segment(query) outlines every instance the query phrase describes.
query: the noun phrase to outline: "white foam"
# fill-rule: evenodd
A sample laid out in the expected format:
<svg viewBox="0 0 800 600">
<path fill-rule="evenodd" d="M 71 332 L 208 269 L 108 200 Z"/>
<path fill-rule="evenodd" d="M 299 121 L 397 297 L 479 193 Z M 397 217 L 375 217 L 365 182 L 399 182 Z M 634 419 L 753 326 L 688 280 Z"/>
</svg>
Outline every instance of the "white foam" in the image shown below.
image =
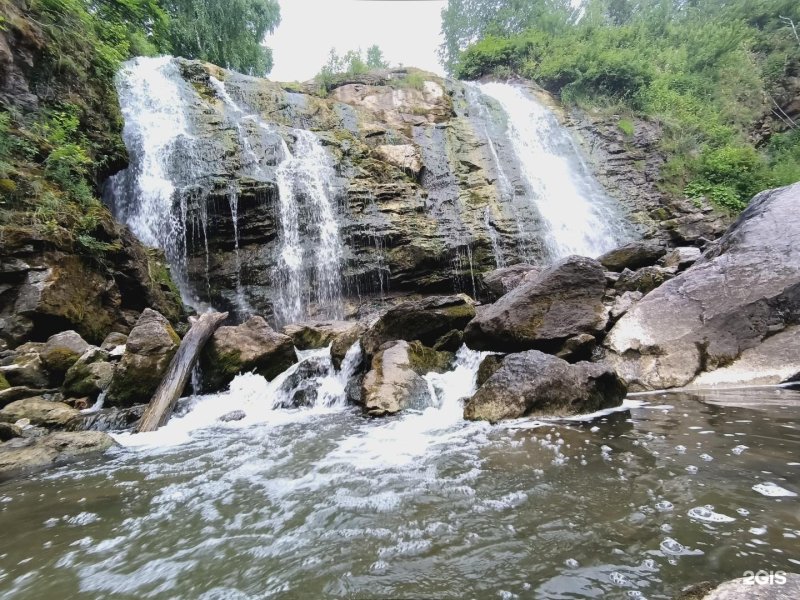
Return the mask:
<svg viewBox="0 0 800 600">
<path fill-rule="evenodd" d="M 772 482 L 764 482 L 752 486 L 753 490 L 767 497 L 795 497 L 799 494 L 779 486 Z"/>
</svg>

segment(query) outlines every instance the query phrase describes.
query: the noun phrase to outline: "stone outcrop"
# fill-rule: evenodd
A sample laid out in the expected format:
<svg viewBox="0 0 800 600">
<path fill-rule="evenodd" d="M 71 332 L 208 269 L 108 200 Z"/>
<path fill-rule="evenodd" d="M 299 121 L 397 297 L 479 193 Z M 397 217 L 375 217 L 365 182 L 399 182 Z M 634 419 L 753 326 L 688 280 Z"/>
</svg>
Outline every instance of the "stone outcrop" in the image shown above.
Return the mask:
<svg viewBox="0 0 800 600">
<path fill-rule="evenodd" d="M 152 309 L 145 309 L 130 332 L 123 355 L 108 389 L 107 401 L 109 405 L 124 406 L 148 402 L 163 378 L 172 359 L 180 344 L 180 339 L 166 318 Z"/>
<path fill-rule="evenodd" d="M 68 463 L 82 458 L 101 454 L 116 444 L 114 440 L 105 433 L 93 431 L 84 431 L 80 432 L 59 432 L 37 438 L 17 438 L 0 445 L 0 482 L 24 475 L 37 472 L 50 467 Z"/>
<path fill-rule="evenodd" d="M 595 335 L 603 331 L 607 320 L 603 299 L 606 284 L 603 267 L 596 261 L 588 258 L 573 256 L 562 260 L 521 285 L 481 312 L 465 329 L 465 341 L 471 349 L 510 352 L 533 349 L 554 353 L 561 349 L 567 340 L 581 334 Z"/>
<path fill-rule="evenodd" d="M 675 274 L 672 270 L 658 266 L 647 266 L 634 271 L 626 269 L 621 273 L 615 285 L 615 289 L 619 292 L 638 292 L 642 294 L 646 294 L 658 287 L 666 281 L 672 278 Z"/>
<path fill-rule="evenodd" d="M 561 416 L 592 412 L 620 405 L 627 392 L 626 386 L 609 366 L 597 363 L 582 362 L 572 365 L 556 357 L 534 350 L 505 357 L 500 366 L 465 404 L 464 415 L 466 419 L 494 422 L 526 416 Z"/>
<path fill-rule="evenodd" d="M 633 389 L 654 389 L 683 386 L 702 373 L 729 365 L 750 349 L 756 348 L 771 336 L 800 322 L 800 218 L 796 209 L 800 200 L 800 183 L 793 186 L 764 192 L 756 196 L 734 225 L 690 268 L 647 295 L 616 323 L 604 342 L 611 351 L 609 359 Z"/>
<path fill-rule="evenodd" d="M 389 341 L 400 340 L 412 341 L 417 340 L 428 346 L 434 346 L 440 338 L 449 334 L 454 330 L 462 330 L 475 317 L 475 309 L 472 300 L 462 295 L 455 296 L 435 296 L 416 301 L 408 301 L 391 308 L 376 322 L 364 336 L 362 340 L 363 349 L 368 356 L 373 356 L 383 344 Z"/>
<path fill-rule="evenodd" d="M 209 391 L 219 391 L 225 388 L 236 375 L 247 372 L 253 372 L 271 380 L 297 361 L 292 339 L 288 336 L 274 331 L 262 317 L 252 317 L 241 325 L 220 327 L 214 334 L 201 355 L 201 367 L 203 374 L 203 387 Z"/>
</svg>

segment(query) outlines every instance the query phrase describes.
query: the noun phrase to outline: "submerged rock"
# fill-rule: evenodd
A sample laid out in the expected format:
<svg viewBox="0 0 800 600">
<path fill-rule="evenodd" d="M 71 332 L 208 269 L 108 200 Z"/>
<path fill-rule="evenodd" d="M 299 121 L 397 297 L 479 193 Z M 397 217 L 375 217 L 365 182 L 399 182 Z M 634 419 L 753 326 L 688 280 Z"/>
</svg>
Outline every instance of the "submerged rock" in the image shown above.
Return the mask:
<svg viewBox="0 0 800 600">
<path fill-rule="evenodd" d="M 751 578 L 741 578 L 727 581 L 715 587 L 706 582 L 685 590 L 678 596 L 678 600 L 794 600 L 800 597 L 800 575 L 792 573 L 781 572 L 779 581 L 777 572 L 771 574 L 765 571 L 765 575 L 758 581 Z"/>
<path fill-rule="evenodd" d="M 604 330 L 607 319 L 602 300 L 605 292 L 605 277 L 603 268 L 595 259 L 573 256 L 564 259 L 518 287 L 484 310 L 465 329 L 465 341 L 471 349 L 510 352 L 532 349 L 555 353 L 561 350 L 567 340 L 581 334 L 597 335 Z"/>
<path fill-rule="evenodd" d="M 611 352 L 608 359 L 634 390 L 659 389 L 686 385 L 702 372 L 711 371 L 730 364 L 750 348 L 754 348 L 775 332 L 800 322 L 800 245 L 797 240 L 800 229 L 800 184 L 760 193 L 726 233 L 690 268 L 650 293 L 624 315 L 611 330 L 605 342 Z M 769 382 L 779 383 L 777 373 Z M 768 345 L 764 352 L 773 352 Z"/>
<path fill-rule="evenodd" d="M 625 269 L 636 270 L 648 266 L 655 265 L 666 253 L 666 249 L 663 245 L 653 241 L 643 240 L 631 242 L 604 254 L 597 259 L 605 268 L 611 271 L 621 272 Z"/>
<path fill-rule="evenodd" d="M 148 402 L 163 378 L 170 363 L 180 344 L 180 340 L 170 324 L 161 314 L 151 309 L 145 309 L 128 337 L 124 354 L 115 372 L 108 390 L 107 401 L 109 405 L 126 406 Z"/>
<path fill-rule="evenodd" d="M 506 356 L 500 366 L 465 404 L 464 417 L 470 420 L 486 420 L 491 422 L 528 416 L 561 416 L 592 412 L 621 405 L 627 391 L 626 386 L 609 366 L 596 363 L 581 362 L 573 365 L 559 358 L 535 350 Z"/>
<path fill-rule="evenodd" d="M 23 475 L 43 470 L 50 467 L 64 464 L 85 457 L 102 453 L 116 444 L 111 437 L 101 432 L 85 431 L 83 432 L 59 432 L 37 438 L 17 438 L 0 445 L 0 481 L 4 481 Z"/>
<path fill-rule="evenodd" d="M 330 360 L 326 357 L 310 357 L 300 363 L 295 371 L 284 380 L 276 392 L 276 396 L 279 400 L 277 406 L 281 408 L 295 408 L 312 406 L 316 403 L 319 392 L 319 378 L 330 374 L 332 366 Z"/>
<path fill-rule="evenodd" d="M 292 339 L 288 336 L 274 331 L 262 317 L 255 316 L 238 326 L 223 326 L 216 331 L 202 353 L 201 362 L 204 388 L 210 392 L 223 390 L 239 373 L 254 372 L 270 381 L 297 361 Z"/>
<path fill-rule="evenodd" d="M 428 346 L 434 346 L 441 337 L 451 335 L 452 330 L 462 330 L 475 317 L 475 309 L 472 300 L 462 294 L 452 296 L 435 296 L 416 301 L 408 301 L 389 309 L 362 338 L 363 349 L 368 356 L 374 355 L 383 344 L 389 341 L 400 340 L 412 341 L 417 340 Z"/>
</svg>

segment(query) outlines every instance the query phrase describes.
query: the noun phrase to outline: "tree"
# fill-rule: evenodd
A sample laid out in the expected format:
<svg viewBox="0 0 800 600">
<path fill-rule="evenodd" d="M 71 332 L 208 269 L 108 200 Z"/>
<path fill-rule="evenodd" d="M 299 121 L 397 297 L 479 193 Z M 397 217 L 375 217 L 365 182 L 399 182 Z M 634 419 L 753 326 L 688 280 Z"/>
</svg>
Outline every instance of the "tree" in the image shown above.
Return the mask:
<svg viewBox="0 0 800 600">
<path fill-rule="evenodd" d="M 272 51 L 262 44 L 265 36 L 273 31 L 280 21 L 280 9 L 277 0 L 162 0 L 170 19 L 170 37 L 173 53 L 188 58 L 205 60 L 227 68 L 254 75 L 267 75 L 272 67 Z"/>
<path fill-rule="evenodd" d="M 389 67 L 389 63 L 384 58 L 382 51 L 378 45 L 373 45 L 368 48 L 366 54 L 366 64 L 369 69 L 385 69 Z"/>
</svg>

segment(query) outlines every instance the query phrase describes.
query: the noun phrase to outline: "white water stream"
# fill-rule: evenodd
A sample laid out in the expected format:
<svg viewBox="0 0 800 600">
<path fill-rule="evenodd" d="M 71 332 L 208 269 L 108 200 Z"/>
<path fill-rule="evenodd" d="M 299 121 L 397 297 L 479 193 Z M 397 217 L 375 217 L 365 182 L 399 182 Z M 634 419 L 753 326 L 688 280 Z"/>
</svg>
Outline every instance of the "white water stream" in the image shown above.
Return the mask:
<svg viewBox="0 0 800 600">
<path fill-rule="evenodd" d="M 504 83 L 492 82 L 477 85 L 481 92 L 498 103 L 506 115 L 506 134 L 511 143 L 526 190 L 526 194 L 534 204 L 544 223 L 546 231 L 542 241 L 549 251 L 551 260 L 573 254 L 595 257 L 620 245 L 630 236 L 629 226 L 614 201 L 609 198 L 586 164 L 569 132 L 562 127 L 552 112 L 518 86 Z M 507 194 L 509 178 L 498 158 L 494 160 L 500 175 L 499 182 L 502 193 Z M 492 155 L 497 157 L 497 151 L 490 139 Z"/>
</svg>

